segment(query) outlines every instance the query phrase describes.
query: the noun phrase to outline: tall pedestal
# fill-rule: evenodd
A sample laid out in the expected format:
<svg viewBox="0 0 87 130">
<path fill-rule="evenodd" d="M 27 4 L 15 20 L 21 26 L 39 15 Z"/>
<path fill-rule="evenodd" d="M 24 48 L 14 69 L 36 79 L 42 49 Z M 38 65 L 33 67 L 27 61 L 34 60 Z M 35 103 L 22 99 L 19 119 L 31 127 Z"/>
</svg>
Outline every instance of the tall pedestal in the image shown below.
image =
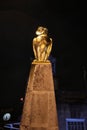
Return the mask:
<svg viewBox="0 0 87 130">
<path fill-rule="evenodd" d="M 58 119 L 56 105 L 55 97 L 54 86 L 52 71 L 51 63 L 32 63 L 31 67 L 30 72 L 28 83 L 25 96 L 25 100 L 24 103 L 22 116 L 20 124 L 20 130 L 59 130 L 58 123 Z"/>
</svg>

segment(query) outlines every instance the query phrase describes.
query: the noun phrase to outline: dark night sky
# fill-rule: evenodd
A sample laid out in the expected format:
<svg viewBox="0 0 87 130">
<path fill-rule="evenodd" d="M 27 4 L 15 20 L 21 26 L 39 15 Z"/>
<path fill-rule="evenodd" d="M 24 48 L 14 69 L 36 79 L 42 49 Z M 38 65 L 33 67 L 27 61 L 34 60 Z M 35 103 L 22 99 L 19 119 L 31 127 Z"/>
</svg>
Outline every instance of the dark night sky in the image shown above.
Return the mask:
<svg viewBox="0 0 87 130">
<path fill-rule="evenodd" d="M 80 1 L 68 1 L 70 0 L 62 1 L 52 1 L 42 0 L 43 1 L 38 0 L 35 2 L 34 0 L 30 1 L 26 0 L 15 0 L 14 2 L 10 0 L 7 1 L 3 0 L 3 2 L 0 1 L 0 77 L 1 75 L 0 82 L 0 107 L 11 104 L 12 105 L 13 105 L 18 101 L 20 97 L 24 95 L 27 82 L 30 69 L 31 60 L 30 59 L 33 55 L 32 44 L 32 40 L 35 35 L 36 27 L 37 29 L 38 25 L 42 25 L 47 27 L 49 31 L 49 33 L 53 40 L 53 47 L 52 54 L 57 60 L 56 69 L 57 67 L 57 75 L 59 82 L 59 87 L 60 89 L 80 91 L 86 90 L 85 89 L 83 82 L 83 71 L 82 69 L 84 65 L 87 70 L 86 49 L 86 40 L 87 42 L 86 35 L 86 23 L 87 21 L 85 15 L 86 17 L 86 7 L 84 2 L 84 0 L 82 4 Z"/>
</svg>

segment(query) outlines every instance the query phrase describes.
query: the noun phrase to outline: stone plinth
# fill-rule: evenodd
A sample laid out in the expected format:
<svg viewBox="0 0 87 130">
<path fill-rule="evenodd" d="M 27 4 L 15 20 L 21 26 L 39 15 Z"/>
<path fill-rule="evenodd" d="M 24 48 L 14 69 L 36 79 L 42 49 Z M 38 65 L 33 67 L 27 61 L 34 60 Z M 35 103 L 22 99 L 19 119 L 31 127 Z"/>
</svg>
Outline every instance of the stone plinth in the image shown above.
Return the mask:
<svg viewBox="0 0 87 130">
<path fill-rule="evenodd" d="M 59 130 L 58 124 L 58 120 L 56 107 L 55 94 L 54 89 L 54 85 L 52 71 L 51 63 L 50 62 L 48 63 L 37 63 L 39 64 L 32 63 L 31 67 L 30 72 L 28 83 L 26 91 L 24 103 L 22 116 L 20 124 L 20 130 Z"/>
</svg>

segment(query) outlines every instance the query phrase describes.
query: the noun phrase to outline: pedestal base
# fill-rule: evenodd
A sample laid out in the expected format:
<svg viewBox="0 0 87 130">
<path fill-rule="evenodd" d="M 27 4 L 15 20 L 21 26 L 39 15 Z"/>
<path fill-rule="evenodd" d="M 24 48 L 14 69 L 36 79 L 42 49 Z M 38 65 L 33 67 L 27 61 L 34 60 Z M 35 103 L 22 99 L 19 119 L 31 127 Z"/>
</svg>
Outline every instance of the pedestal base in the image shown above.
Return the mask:
<svg viewBox="0 0 87 130">
<path fill-rule="evenodd" d="M 55 94 L 54 89 L 54 85 L 52 71 L 51 63 L 42 63 L 36 64 L 32 63 L 30 71 L 29 79 L 26 91 L 25 99 L 24 104 L 22 116 L 20 126 L 20 130 L 59 130 L 58 124 L 58 120 L 56 107 Z"/>
</svg>

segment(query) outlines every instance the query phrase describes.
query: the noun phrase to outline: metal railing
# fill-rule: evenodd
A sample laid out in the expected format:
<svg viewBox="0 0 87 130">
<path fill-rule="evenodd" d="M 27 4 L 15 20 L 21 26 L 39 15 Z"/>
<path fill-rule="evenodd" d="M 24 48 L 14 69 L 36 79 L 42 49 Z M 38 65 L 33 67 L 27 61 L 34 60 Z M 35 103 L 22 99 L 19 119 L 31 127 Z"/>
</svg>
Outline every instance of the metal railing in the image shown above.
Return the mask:
<svg viewBox="0 0 87 130">
<path fill-rule="evenodd" d="M 4 128 L 6 128 L 10 130 L 19 130 L 19 128 L 20 122 L 16 122 L 18 123 L 10 123 L 5 125 Z"/>
<path fill-rule="evenodd" d="M 81 118 L 66 118 L 66 130 L 86 130 L 86 128 L 85 119 Z"/>
</svg>

